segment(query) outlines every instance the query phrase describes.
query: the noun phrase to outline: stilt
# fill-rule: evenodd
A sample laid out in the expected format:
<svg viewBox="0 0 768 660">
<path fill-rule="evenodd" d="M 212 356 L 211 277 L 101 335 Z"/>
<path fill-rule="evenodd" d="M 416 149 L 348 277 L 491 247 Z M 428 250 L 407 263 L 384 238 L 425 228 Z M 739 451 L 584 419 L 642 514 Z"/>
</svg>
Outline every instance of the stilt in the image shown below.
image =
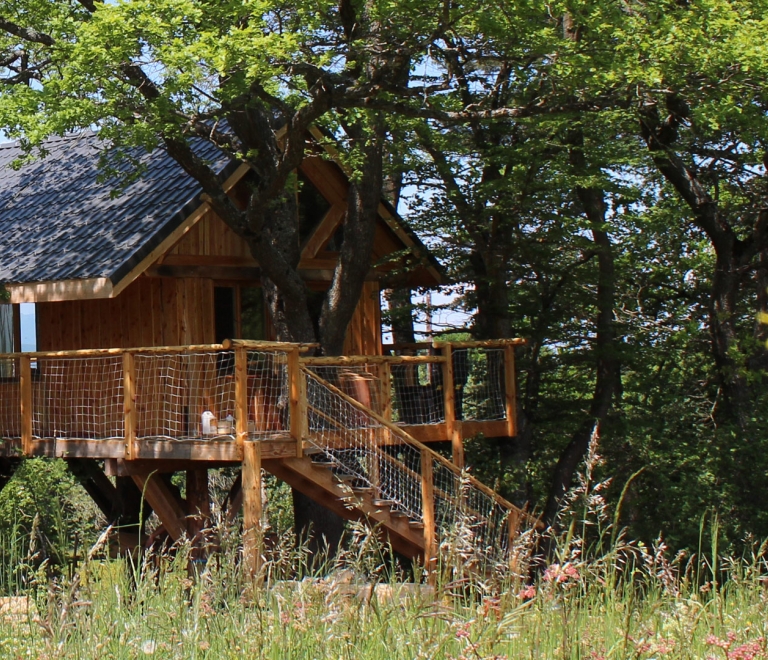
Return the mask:
<svg viewBox="0 0 768 660">
<path fill-rule="evenodd" d="M 247 571 L 255 578 L 259 575 L 261 568 L 263 545 L 262 514 L 261 444 L 257 441 L 246 441 L 244 445 L 242 476 L 242 484 L 244 523 L 243 537 L 244 549 L 244 563 Z"/>
<path fill-rule="evenodd" d="M 190 469 L 186 471 L 187 534 L 192 544 L 191 558 L 193 562 L 203 560 L 207 553 L 208 540 L 205 533 L 211 515 L 208 476 L 208 469 Z"/>
</svg>

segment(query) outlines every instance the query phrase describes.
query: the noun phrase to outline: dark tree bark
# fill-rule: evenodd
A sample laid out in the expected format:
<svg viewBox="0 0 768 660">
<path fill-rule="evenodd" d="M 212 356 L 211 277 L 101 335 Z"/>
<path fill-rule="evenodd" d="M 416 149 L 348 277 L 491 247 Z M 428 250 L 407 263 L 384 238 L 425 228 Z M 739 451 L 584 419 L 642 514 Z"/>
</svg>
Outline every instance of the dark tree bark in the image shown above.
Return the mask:
<svg viewBox="0 0 768 660">
<path fill-rule="evenodd" d="M 715 419 L 722 423 L 732 422 L 743 428 L 747 422 L 747 404 L 749 400 L 749 388 L 744 370 L 733 357 L 738 344 L 738 316 L 737 303 L 745 276 L 754 266 L 755 258 L 768 248 L 768 211 L 761 209 L 755 211 L 750 233 L 741 239 L 734 230 L 735 219 L 730 218 L 710 194 L 694 167 L 688 165 L 673 148 L 678 138 L 678 128 L 687 116 L 687 105 L 672 95 L 667 103 L 669 115 L 662 121 L 655 103 L 643 109 L 640 121 L 641 132 L 657 169 L 690 208 L 695 225 L 708 237 L 715 254 L 715 265 L 712 273 L 708 309 L 708 320 L 711 348 L 722 397 L 715 411 Z"/>
</svg>

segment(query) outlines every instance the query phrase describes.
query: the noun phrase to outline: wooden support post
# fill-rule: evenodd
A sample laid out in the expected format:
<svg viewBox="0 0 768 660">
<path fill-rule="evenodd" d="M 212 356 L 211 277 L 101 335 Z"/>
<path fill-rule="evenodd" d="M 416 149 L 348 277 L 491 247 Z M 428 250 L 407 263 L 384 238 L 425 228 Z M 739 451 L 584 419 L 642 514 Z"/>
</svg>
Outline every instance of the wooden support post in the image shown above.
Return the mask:
<svg viewBox="0 0 768 660">
<path fill-rule="evenodd" d="M 244 444 L 244 454 L 242 468 L 242 480 L 244 531 L 243 537 L 244 549 L 244 563 L 253 578 L 257 577 L 261 569 L 263 535 L 262 530 L 262 485 L 261 462 L 261 446 L 259 442 L 249 441 Z"/>
<path fill-rule="evenodd" d="M 238 457 L 243 460 L 243 448 L 248 435 L 248 411 L 249 405 L 248 400 L 247 381 L 248 377 L 247 370 L 247 355 L 246 348 L 238 345 L 235 349 L 235 424 L 236 440 Z"/>
<path fill-rule="evenodd" d="M 158 516 L 166 530 L 174 541 L 181 539 L 186 533 L 186 513 L 180 501 L 163 480 L 160 475 L 147 469 L 135 470 L 128 468 L 130 475 L 147 501 Z"/>
<path fill-rule="evenodd" d="M 452 447 L 452 461 L 458 468 L 464 468 L 463 423 L 456 419 L 455 408 L 454 378 L 452 346 L 449 342 L 441 346 L 442 355 L 445 359 L 442 366 L 444 405 L 444 412 L 447 436 L 450 438 Z"/>
<path fill-rule="evenodd" d="M 186 471 L 187 532 L 188 537 L 192 543 L 192 549 L 191 560 L 204 559 L 206 551 L 206 541 L 204 537 L 204 531 L 211 516 L 208 477 L 208 469 L 190 469 Z"/>
<path fill-rule="evenodd" d="M 287 364 L 290 393 L 289 409 L 290 413 L 290 433 L 296 443 L 296 457 L 303 457 L 303 440 L 305 436 L 306 414 L 306 395 L 303 376 L 300 370 L 299 355 L 298 347 L 287 353 Z"/>
<path fill-rule="evenodd" d="M 421 449 L 421 479 L 424 545 L 424 565 L 429 583 L 434 585 L 436 577 L 436 562 L 437 558 L 435 534 L 435 513 L 433 460 L 430 452 L 426 449 Z"/>
<path fill-rule="evenodd" d="M 32 454 L 33 423 L 33 399 L 31 369 L 31 358 L 27 355 L 20 356 L 20 403 L 21 425 L 21 436 L 22 452 L 26 457 Z"/>
<path fill-rule="evenodd" d="M 135 377 L 135 367 L 134 354 L 127 352 L 123 354 L 123 379 L 124 401 L 124 426 L 125 448 L 125 459 L 130 460 L 134 458 L 135 454 L 135 445 L 137 426 L 137 418 L 135 401 L 136 395 L 135 388 L 136 384 Z"/>
<path fill-rule="evenodd" d="M 512 437 L 517 436 L 516 386 L 514 344 L 507 344 L 504 349 L 504 372 L 505 394 L 505 410 L 507 425 L 507 436 Z"/>
</svg>

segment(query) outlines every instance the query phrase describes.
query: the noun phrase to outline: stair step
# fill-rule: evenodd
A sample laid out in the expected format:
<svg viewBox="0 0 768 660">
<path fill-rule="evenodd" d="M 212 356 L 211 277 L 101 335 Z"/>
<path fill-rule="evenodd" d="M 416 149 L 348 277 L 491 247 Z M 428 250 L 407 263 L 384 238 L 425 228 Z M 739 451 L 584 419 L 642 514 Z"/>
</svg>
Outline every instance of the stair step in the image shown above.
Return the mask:
<svg viewBox="0 0 768 660">
<path fill-rule="evenodd" d="M 341 473 L 334 473 L 334 478 L 341 482 L 349 483 L 354 482 L 356 478 L 354 475 Z"/>
<path fill-rule="evenodd" d="M 396 509 L 392 509 L 390 513 L 392 517 L 404 518 L 408 518 L 410 516 L 404 512 Z"/>
<path fill-rule="evenodd" d="M 424 528 L 424 523 L 419 521 L 415 521 L 411 520 L 408 524 L 413 529 L 419 530 L 423 530 Z"/>
<path fill-rule="evenodd" d="M 325 454 L 324 450 L 319 447 L 309 446 L 303 448 L 303 454 L 306 456 L 314 456 L 320 454 Z"/>
<path fill-rule="evenodd" d="M 380 499 L 374 499 L 370 502 L 374 507 L 381 508 L 385 508 L 390 507 L 396 504 L 396 502 L 390 500 Z"/>
<path fill-rule="evenodd" d="M 353 492 L 358 493 L 365 493 L 374 491 L 373 487 L 370 486 L 364 482 L 360 482 L 359 479 L 357 482 L 353 482 L 351 485 Z"/>
<path fill-rule="evenodd" d="M 336 462 L 324 461 L 312 460 L 312 466 L 327 469 L 331 469 L 336 466 Z"/>
</svg>

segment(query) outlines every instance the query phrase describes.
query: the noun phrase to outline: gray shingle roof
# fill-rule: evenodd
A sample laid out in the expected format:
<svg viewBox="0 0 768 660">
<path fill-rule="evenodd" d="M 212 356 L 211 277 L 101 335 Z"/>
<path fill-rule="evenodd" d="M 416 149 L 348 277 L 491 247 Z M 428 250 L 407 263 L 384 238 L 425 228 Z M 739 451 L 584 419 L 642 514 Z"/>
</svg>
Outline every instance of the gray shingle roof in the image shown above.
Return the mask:
<svg viewBox="0 0 768 660">
<path fill-rule="evenodd" d="M 93 132 L 50 139 L 45 146 L 48 156 L 31 162 L 16 172 L 8 166 L 22 154 L 20 148 L 14 143 L 0 145 L 0 283 L 20 283 L 108 277 L 115 285 L 199 205 L 200 185 L 190 177 L 162 150 L 136 153 L 147 170 L 139 180 L 129 183 L 121 195 L 113 198 L 111 194 L 116 183 L 97 182 L 99 153 L 104 146 Z M 199 154 L 214 163 L 214 168 L 224 176 L 229 169 L 226 158 L 211 145 L 202 143 L 195 146 Z"/>
</svg>

